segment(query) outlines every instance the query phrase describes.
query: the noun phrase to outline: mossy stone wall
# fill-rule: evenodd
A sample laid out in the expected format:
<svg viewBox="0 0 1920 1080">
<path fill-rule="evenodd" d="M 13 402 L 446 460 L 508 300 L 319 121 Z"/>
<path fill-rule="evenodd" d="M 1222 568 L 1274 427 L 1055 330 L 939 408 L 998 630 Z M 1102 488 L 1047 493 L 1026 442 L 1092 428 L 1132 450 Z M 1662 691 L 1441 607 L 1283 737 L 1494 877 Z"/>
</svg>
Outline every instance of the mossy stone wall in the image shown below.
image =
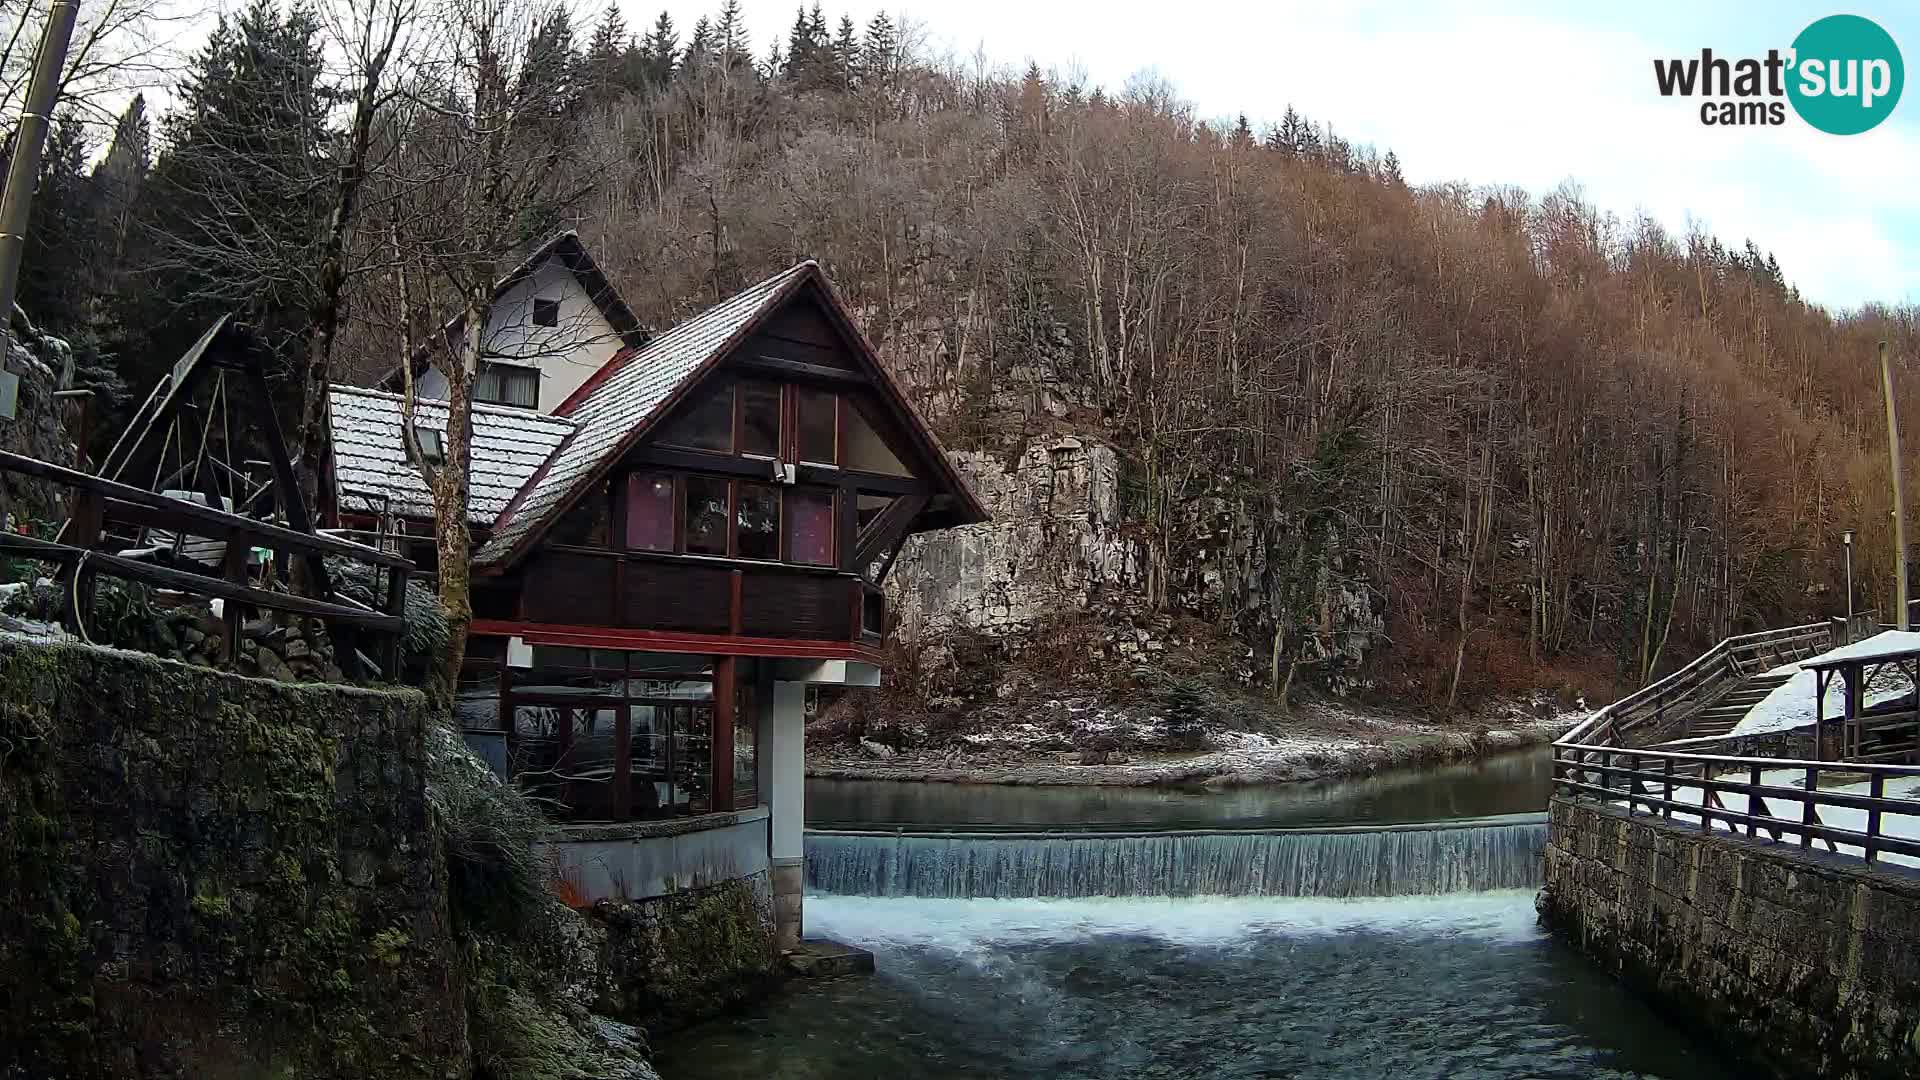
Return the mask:
<svg viewBox="0 0 1920 1080">
<path fill-rule="evenodd" d="M 778 979 L 770 885 L 765 872 L 704 887 L 687 889 L 640 901 L 600 901 L 592 913 L 606 929 L 606 1009 L 613 1015 L 657 1034 L 711 1016 L 768 991 Z"/>
<path fill-rule="evenodd" d="M 423 776 L 427 704 L 419 692 L 271 682 L 126 652 L 0 636 L 0 1058 L 0 1077 L 316 1077 L 393 1078 L 465 1076 L 469 1068 L 462 983 L 447 920 L 442 856 L 433 835 Z"/>
</svg>

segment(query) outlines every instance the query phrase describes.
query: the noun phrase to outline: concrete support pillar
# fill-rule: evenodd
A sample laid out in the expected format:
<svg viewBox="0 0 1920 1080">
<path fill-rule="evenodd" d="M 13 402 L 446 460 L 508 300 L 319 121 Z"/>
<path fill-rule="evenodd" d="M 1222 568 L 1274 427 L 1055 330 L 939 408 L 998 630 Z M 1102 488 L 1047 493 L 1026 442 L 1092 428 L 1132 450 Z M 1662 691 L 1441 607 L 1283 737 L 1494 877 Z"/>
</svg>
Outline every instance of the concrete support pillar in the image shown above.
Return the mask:
<svg viewBox="0 0 1920 1080">
<path fill-rule="evenodd" d="M 802 903 L 805 875 L 804 828 L 804 683 L 779 681 L 772 684 L 772 692 L 761 717 L 762 737 L 761 757 L 766 773 L 765 791 L 770 813 L 770 860 L 777 949 L 797 948 L 802 934 Z"/>
</svg>

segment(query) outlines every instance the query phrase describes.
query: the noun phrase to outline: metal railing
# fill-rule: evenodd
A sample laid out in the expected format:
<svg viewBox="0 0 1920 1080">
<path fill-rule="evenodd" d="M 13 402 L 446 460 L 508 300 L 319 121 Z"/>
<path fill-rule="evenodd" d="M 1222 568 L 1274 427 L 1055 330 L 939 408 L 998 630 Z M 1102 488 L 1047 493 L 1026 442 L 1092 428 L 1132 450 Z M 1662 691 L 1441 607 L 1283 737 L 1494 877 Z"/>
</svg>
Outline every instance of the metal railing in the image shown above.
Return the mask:
<svg viewBox="0 0 1920 1080">
<path fill-rule="evenodd" d="M 1832 852 L 1859 855 L 1871 864 L 1887 853 L 1920 860 L 1920 767 L 1851 761 L 1789 759 L 1704 752 L 1732 738 L 1690 740 L 1687 750 L 1629 744 L 1627 736 L 1648 730 L 1663 732 L 1719 699 L 1730 686 L 1779 664 L 1819 653 L 1875 626 L 1873 613 L 1864 613 L 1852 627 L 1843 619 L 1727 638 L 1678 671 L 1594 713 L 1553 744 L 1553 782 L 1556 795 L 1698 825 L 1703 832 L 1716 828 L 1813 847 L 1818 842 Z M 1845 786 L 1822 790 L 1821 778 L 1844 778 Z"/>
</svg>

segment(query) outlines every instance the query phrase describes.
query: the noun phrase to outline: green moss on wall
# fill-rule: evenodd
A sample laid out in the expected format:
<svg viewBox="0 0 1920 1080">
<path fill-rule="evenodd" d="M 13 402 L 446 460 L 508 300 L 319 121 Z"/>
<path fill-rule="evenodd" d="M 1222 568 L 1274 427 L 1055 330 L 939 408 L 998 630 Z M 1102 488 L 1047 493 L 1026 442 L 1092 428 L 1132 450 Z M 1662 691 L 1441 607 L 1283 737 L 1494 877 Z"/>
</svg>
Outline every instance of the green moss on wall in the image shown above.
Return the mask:
<svg viewBox="0 0 1920 1080">
<path fill-rule="evenodd" d="M 592 912 L 607 928 L 608 1011 L 622 1019 L 656 1033 L 716 1014 L 766 991 L 775 981 L 776 961 L 770 887 L 765 873 L 637 902 L 601 901 Z"/>
<path fill-rule="evenodd" d="M 444 871 L 423 788 L 425 703 L 419 693 L 273 683 L 110 650 L 0 638 L 0 846 L 0 1075 L 17 1066 L 37 1077 L 255 1076 L 436 1077 L 461 1074 L 465 1067 L 464 992 L 446 925 Z"/>
</svg>

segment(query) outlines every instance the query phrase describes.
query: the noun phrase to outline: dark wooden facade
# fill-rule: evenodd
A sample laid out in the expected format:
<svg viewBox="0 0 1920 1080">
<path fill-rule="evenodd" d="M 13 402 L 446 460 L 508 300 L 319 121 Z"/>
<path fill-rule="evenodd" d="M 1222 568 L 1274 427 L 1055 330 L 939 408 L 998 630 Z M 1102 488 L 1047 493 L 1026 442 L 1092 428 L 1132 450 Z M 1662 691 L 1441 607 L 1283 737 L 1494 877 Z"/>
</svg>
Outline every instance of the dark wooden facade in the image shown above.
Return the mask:
<svg viewBox="0 0 1920 1080">
<path fill-rule="evenodd" d="M 469 668 L 469 729 L 504 734 L 508 768 L 583 817 L 616 818 L 731 808 L 743 804 L 764 693 L 753 692 L 778 659 L 879 661 L 886 614 L 881 585 L 905 539 L 914 531 L 982 517 L 931 441 L 825 292 L 808 288 L 791 297 L 678 394 L 665 414 L 647 419 L 645 433 L 595 472 L 591 487 L 556 514 L 512 560 L 475 575 L 474 661 Z M 673 683 L 680 694 L 695 686 L 697 701 L 648 697 L 649 680 L 607 677 L 581 656 L 632 670 L 664 656 L 704 657 L 707 673 Z M 504 663 L 508 639 L 532 649 L 532 674 Z M 498 723 L 475 721 L 488 703 L 498 707 Z"/>
</svg>

